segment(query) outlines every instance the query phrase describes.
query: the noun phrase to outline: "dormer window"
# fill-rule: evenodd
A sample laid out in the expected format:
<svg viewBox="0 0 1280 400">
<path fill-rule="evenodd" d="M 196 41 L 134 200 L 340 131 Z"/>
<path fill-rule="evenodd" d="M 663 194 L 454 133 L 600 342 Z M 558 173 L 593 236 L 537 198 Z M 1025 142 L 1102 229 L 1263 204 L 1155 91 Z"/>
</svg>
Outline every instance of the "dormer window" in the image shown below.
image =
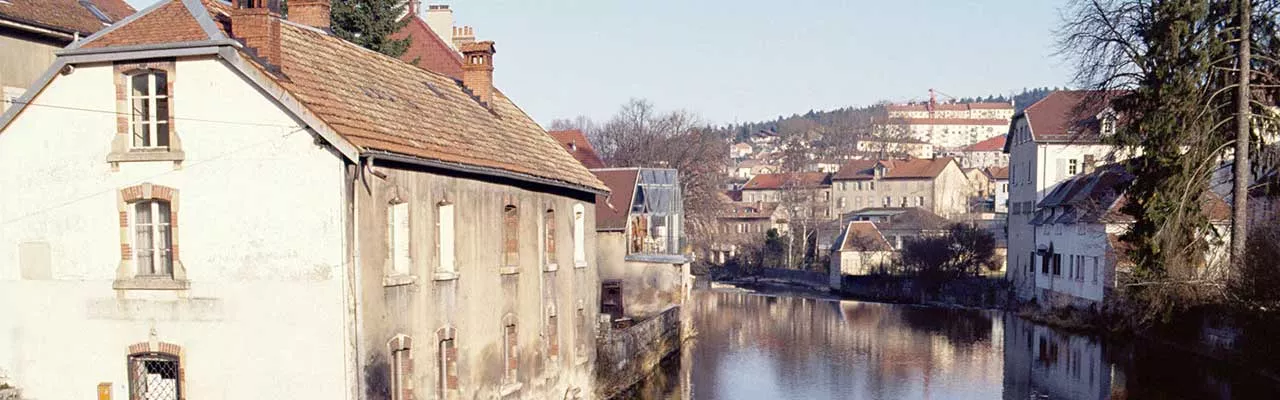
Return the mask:
<svg viewBox="0 0 1280 400">
<path fill-rule="evenodd" d="M 1116 114 L 1112 111 L 1108 110 L 1100 115 L 1099 119 L 1100 121 L 1100 136 L 1114 136 L 1117 122 Z"/>
<path fill-rule="evenodd" d="M 162 71 L 149 70 L 128 76 L 128 102 L 130 109 L 129 117 L 130 131 L 132 139 L 131 146 L 136 149 L 165 148 L 169 147 L 169 122 L 170 114 L 167 72 Z"/>
</svg>

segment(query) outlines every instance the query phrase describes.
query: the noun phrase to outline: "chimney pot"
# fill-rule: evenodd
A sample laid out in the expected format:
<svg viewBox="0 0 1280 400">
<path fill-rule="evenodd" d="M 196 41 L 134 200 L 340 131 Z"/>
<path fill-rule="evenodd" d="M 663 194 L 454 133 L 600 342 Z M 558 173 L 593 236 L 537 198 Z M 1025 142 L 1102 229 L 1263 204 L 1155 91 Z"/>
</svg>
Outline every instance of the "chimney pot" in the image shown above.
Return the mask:
<svg viewBox="0 0 1280 400">
<path fill-rule="evenodd" d="M 232 36 L 243 41 L 245 46 L 254 50 L 258 57 L 270 64 L 279 66 L 281 61 L 281 52 L 280 45 L 281 41 L 279 5 L 279 0 L 238 0 L 236 9 L 231 12 L 231 30 Z"/>
<path fill-rule="evenodd" d="M 483 42 L 469 43 L 463 45 L 460 49 L 464 56 L 463 75 L 463 85 L 468 89 L 483 103 L 487 106 L 492 103 L 494 95 L 493 78 L 493 56 L 496 52 L 493 41 L 484 41 Z"/>
<path fill-rule="evenodd" d="M 329 0 L 291 0 L 289 10 L 289 20 L 309 26 L 325 30 L 329 29 L 331 25 L 331 4 Z"/>
</svg>

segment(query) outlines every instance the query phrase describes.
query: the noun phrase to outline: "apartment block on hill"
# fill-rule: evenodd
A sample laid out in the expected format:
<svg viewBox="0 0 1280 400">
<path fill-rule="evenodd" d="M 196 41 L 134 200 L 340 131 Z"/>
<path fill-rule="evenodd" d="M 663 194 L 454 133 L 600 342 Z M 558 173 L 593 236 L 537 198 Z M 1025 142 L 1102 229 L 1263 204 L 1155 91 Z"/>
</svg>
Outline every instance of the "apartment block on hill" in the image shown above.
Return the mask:
<svg viewBox="0 0 1280 400">
<path fill-rule="evenodd" d="M 927 142 L 935 146 L 935 151 L 943 151 L 958 150 L 999 134 L 1008 129 L 1008 125 L 1014 110 L 1013 105 L 1006 103 L 941 103 L 931 102 L 919 104 L 891 105 L 886 107 L 887 119 L 876 126 L 881 137 L 893 137 L 904 136 Z"/>
</svg>

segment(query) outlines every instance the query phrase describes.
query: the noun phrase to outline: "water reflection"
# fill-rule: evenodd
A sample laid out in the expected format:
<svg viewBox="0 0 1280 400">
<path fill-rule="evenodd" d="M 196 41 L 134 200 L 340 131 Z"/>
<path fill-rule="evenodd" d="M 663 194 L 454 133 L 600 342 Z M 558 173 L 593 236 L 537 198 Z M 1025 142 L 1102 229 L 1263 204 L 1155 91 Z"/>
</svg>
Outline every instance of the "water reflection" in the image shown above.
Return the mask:
<svg viewBox="0 0 1280 400">
<path fill-rule="evenodd" d="M 982 399 L 1280 398 L 1273 386 L 1247 374 L 1232 374 L 1183 356 L 1126 345 L 1108 346 L 1100 339 L 1062 333 L 1003 313 L 853 302 L 843 302 L 706 291 L 695 292 L 692 304 L 697 340 L 685 346 L 680 357 L 669 360 L 664 371 L 634 393 L 636 398 L 703 399 Z"/>
</svg>

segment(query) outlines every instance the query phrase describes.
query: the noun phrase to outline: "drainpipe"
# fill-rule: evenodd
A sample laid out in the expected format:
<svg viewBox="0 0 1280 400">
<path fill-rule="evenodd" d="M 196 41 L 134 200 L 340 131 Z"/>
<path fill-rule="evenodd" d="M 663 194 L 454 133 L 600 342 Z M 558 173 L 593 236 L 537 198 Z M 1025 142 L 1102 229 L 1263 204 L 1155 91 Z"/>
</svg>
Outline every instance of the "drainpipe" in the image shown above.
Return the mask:
<svg viewBox="0 0 1280 400">
<path fill-rule="evenodd" d="M 362 350 L 361 330 L 363 326 L 362 301 L 363 294 L 359 226 L 360 226 L 359 189 L 363 181 L 367 167 L 358 160 L 348 168 L 352 171 L 348 176 L 347 188 L 349 224 L 347 228 L 351 256 L 349 264 L 351 269 L 349 286 L 352 298 L 348 303 L 353 324 L 350 330 L 352 343 L 348 345 L 353 353 L 350 362 L 356 367 L 352 399 L 362 399 L 364 394 L 362 376 L 364 369 L 364 360 Z"/>
</svg>

